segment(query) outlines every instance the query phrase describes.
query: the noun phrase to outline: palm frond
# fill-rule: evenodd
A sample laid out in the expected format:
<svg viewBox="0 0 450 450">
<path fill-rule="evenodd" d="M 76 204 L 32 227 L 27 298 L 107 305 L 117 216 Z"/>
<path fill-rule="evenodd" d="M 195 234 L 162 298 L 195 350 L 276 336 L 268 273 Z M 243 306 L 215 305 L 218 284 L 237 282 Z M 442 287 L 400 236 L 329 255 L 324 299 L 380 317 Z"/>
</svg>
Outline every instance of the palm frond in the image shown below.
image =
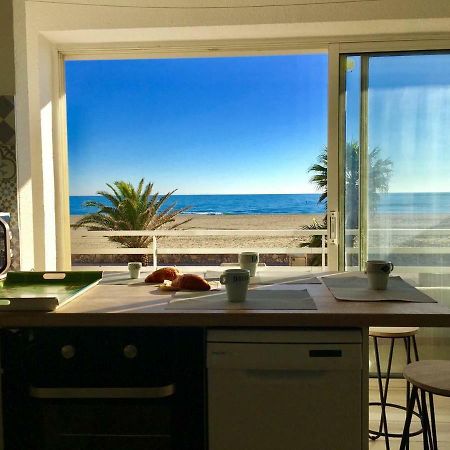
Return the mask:
<svg viewBox="0 0 450 450">
<path fill-rule="evenodd" d="M 96 192 L 103 200 L 93 200 L 85 202 L 85 206 L 96 208 L 96 212 L 88 214 L 82 217 L 72 226 L 76 228 L 84 227 L 93 231 L 145 230 L 152 230 L 167 226 L 171 230 L 190 221 L 190 218 L 174 224 L 176 217 L 190 209 L 190 207 L 176 208 L 176 202 L 169 204 L 167 203 L 176 190 L 172 190 L 165 194 L 153 193 L 153 183 L 145 183 L 145 179 L 141 178 L 136 187 L 130 182 L 119 180 L 106 184 L 108 190 Z M 125 247 L 134 248 L 146 248 L 152 243 L 152 238 L 148 236 L 112 236 L 107 239 Z"/>
</svg>

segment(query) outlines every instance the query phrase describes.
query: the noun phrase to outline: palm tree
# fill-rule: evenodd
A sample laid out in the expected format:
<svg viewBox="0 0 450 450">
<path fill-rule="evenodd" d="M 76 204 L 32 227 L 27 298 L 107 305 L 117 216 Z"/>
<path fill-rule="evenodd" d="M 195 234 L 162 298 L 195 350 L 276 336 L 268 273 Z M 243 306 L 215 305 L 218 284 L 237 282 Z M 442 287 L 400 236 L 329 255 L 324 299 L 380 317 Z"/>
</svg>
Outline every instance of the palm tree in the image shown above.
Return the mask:
<svg viewBox="0 0 450 450">
<path fill-rule="evenodd" d="M 326 205 L 327 193 L 327 147 L 324 148 L 322 152 L 317 159 L 317 163 L 312 165 L 307 171 L 316 173 L 310 178 L 310 182 L 314 184 L 317 190 L 322 192 L 318 200 L 319 205 L 322 201 Z"/>
<path fill-rule="evenodd" d="M 377 147 L 370 151 L 368 156 L 370 177 L 368 189 L 369 193 L 369 207 L 371 211 L 375 211 L 378 205 L 380 198 L 380 193 L 388 192 L 393 163 L 389 158 L 384 159 L 380 158 L 381 148 Z M 346 144 L 346 160 L 345 179 L 346 203 L 356 205 L 359 203 L 359 156 L 360 148 L 358 142 L 353 141 Z M 318 157 L 317 163 L 311 166 L 307 171 L 315 174 L 309 179 L 321 194 L 317 202 L 326 205 L 327 197 L 327 147 L 324 147 L 323 151 Z M 355 209 L 355 214 L 346 214 L 346 227 L 350 229 L 358 228 L 358 216 Z M 304 229 L 327 229 L 327 218 L 326 214 L 322 223 L 314 220 L 313 224 L 305 226 Z M 310 237 L 310 241 L 301 246 L 317 247 L 321 245 L 321 236 L 315 235 Z M 320 255 L 313 255 L 311 264 L 315 265 L 320 264 Z"/>
<path fill-rule="evenodd" d="M 176 203 L 166 204 L 176 189 L 163 195 L 153 192 L 153 183 L 145 184 L 143 177 L 135 188 L 130 182 L 122 181 L 116 181 L 112 184 L 106 184 L 110 191 L 100 191 L 96 193 L 103 197 L 103 201 L 86 201 L 83 206 L 97 208 L 96 212 L 84 216 L 73 225 L 74 228 L 86 227 L 90 231 L 154 230 L 162 228 L 172 229 L 186 223 L 189 219 L 174 224 L 176 216 L 188 210 L 189 207 L 176 209 Z M 148 236 L 125 237 L 119 236 L 109 236 L 109 240 L 128 248 L 148 248 L 152 241 L 152 237 Z M 149 264 L 149 255 L 143 254 L 140 258 L 144 265 Z"/>
</svg>

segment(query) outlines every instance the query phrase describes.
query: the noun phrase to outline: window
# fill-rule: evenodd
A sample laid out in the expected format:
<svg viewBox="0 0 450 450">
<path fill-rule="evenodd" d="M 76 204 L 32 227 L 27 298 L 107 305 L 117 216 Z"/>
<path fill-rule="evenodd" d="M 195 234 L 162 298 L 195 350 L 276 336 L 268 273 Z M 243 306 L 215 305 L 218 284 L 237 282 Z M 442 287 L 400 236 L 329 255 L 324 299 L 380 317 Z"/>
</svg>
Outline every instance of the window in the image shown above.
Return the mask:
<svg viewBox="0 0 450 450">
<path fill-rule="evenodd" d="M 75 232 L 72 242 L 73 263 L 123 263 L 138 253 L 140 247 L 147 247 L 147 261 L 155 257 L 153 244 L 157 245 L 158 261 L 162 264 L 193 264 L 214 265 L 235 261 L 240 250 L 255 250 L 263 255 L 262 262 L 272 265 L 312 264 L 321 266 L 327 263 L 321 241 L 326 239 L 323 221 L 326 210 L 325 198 L 319 201 L 326 188 L 327 106 L 327 54 L 303 54 L 242 57 L 103 60 L 69 60 L 65 62 L 66 81 L 71 221 L 76 224 L 80 217 L 98 209 L 87 206 L 85 201 L 103 201 L 96 193 L 104 190 L 113 193 L 107 185 L 119 180 L 129 181 L 136 187 L 141 179 L 154 183 L 153 191 L 160 195 L 175 191 L 159 211 L 175 203 L 173 211 L 181 210 L 172 221 L 157 228 L 166 230 L 177 224 L 171 236 L 144 239 L 128 238 L 118 243 L 98 236 L 78 238 Z M 121 225 L 123 229 L 138 229 L 136 223 Z M 257 230 L 275 230 L 274 236 L 264 235 Z M 225 230 L 228 234 L 207 235 L 213 230 Z M 186 236 L 190 230 L 197 236 Z M 316 182 L 309 181 L 315 174 Z"/>
<path fill-rule="evenodd" d="M 345 139 L 341 149 L 345 155 L 345 261 L 348 269 L 358 268 L 368 259 L 389 259 L 396 265 L 395 274 L 405 277 L 430 296 L 450 305 L 450 185 L 448 181 L 450 170 L 450 157 L 448 149 L 450 138 L 450 54 L 441 52 L 430 53 L 404 53 L 347 55 L 342 60 L 346 80 Z M 431 345 L 449 341 L 446 330 L 425 330 L 421 333 L 424 339 L 422 357 L 448 358 L 448 350 L 442 345 Z"/>
</svg>

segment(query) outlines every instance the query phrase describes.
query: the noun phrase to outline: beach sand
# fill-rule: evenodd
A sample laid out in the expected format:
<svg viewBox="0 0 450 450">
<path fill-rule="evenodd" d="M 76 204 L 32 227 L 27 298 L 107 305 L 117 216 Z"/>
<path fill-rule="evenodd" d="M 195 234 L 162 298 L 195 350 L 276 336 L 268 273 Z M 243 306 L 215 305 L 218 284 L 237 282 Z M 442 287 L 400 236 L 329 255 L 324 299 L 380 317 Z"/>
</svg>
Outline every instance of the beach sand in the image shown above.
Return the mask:
<svg viewBox="0 0 450 450">
<path fill-rule="evenodd" d="M 425 246 L 436 247 L 449 245 L 450 214 L 381 214 L 377 217 L 372 217 L 371 223 L 373 228 L 388 228 L 415 229 L 410 232 L 405 230 L 399 231 L 386 242 L 387 236 L 384 232 L 371 233 L 371 241 L 373 245 L 381 244 L 405 247 L 420 247 Z M 294 229 L 301 230 L 303 226 L 311 224 L 315 218 L 319 223 L 323 220 L 324 214 L 275 214 L 273 215 L 185 215 L 178 217 L 177 222 L 187 219 L 192 219 L 178 229 L 197 230 L 204 229 L 231 230 L 290 230 Z M 255 232 L 255 236 L 248 237 L 228 236 L 212 236 L 181 238 L 158 238 L 158 247 L 182 247 L 187 248 L 216 247 L 274 247 L 293 248 L 298 247 L 302 243 L 307 242 L 309 238 L 305 236 L 291 237 L 260 237 Z M 83 249 L 90 248 L 118 247 L 118 244 L 111 243 L 105 238 L 100 237 L 88 238 L 76 238 L 72 237 L 72 253 L 83 254 Z M 435 233 L 428 233 L 428 229 L 442 229 L 442 237 Z M 75 223 L 81 216 L 71 216 L 71 223 Z M 383 242 L 374 242 L 379 240 Z"/>
<path fill-rule="evenodd" d="M 323 219 L 323 214 L 305 214 L 291 215 L 278 214 L 274 215 L 184 215 L 177 219 L 178 222 L 187 219 L 192 219 L 187 223 L 178 228 L 194 230 L 204 229 L 227 230 L 285 230 L 300 229 L 306 225 L 310 225 L 315 218 L 320 223 Z M 260 237 L 256 232 L 254 237 L 214 236 L 179 238 L 158 238 L 158 247 L 182 247 L 186 248 L 207 247 L 281 247 L 286 248 L 297 247 L 302 243 L 307 241 L 308 237 Z M 72 239 L 72 253 L 82 254 L 84 248 L 115 247 L 119 245 L 111 243 L 105 238 L 90 238 Z M 71 216 L 71 223 L 75 223 L 80 216 Z"/>
</svg>

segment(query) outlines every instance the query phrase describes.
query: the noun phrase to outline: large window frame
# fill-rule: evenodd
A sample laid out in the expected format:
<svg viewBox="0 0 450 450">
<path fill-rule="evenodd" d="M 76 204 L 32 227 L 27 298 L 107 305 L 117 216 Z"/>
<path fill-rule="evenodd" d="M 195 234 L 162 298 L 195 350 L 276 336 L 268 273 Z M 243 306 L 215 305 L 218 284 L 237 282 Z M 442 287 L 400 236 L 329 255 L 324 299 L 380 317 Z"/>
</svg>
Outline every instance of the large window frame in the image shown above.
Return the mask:
<svg viewBox="0 0 450 450">
<path fill-rule="evenodd" d="M 210 47 L 196 46 L 199 48 L 188 48 L 181 52 L 179 47 L 173 48 L 167 47 L 157 51 L 153 49 L 125 50 L 119 51 L 112 49 L 108 51 L 102 50 L 86 50 L 82 52 L 78 50 L 59 50 L 58 55 L 59 91 L 60 107 L 58 118 L 58 124 L 60 128 L 59 151 L 61 155 L 58 159 L 60 163 L 55 172 L 55 186 L 60 194 L 56 199 L 56 210 L 61 218 L 56 222 L 61 225 L 57 231 L 59 247 L 59 268 L 66 270 L 71 269 L 71 246 L 69 204 L 68 156 L 65 70 L 65 62 L 73 60 L 143 59 L 201 57 L 248 56 L 260 56 L 322 53 L 326 54 L 329 50 L 327 45 L 310 46 L 310 44 L 274 42 L 268 43 L 243 42 L 239 44 L 239 50 L 231 49 L 230 44 L 226 43 L 220 46 L 216 46 L 213 51 Z M 330 244 L 328 250 L 328 267 L 333 270 L 337 270 L 337 252 L 330 251 Z M 330 191 L 328 191 L 328 204 L 330 204 Z M 329 129 L 327 139 L 329 143 Z"/>
<path fill-rule="evenodd" d="M 49 40 L 43 34 L 39 41 L 17 50 L 23 54 L 18 60 L 17 82 L 19 87 L 16 105 L 17 113 L 23 117 L 17 124 L 19 206 L 19 224 L 21 232 L 21 269 L 26 270 L 33 268 L 37 270 L 70 270 L 70 234 L 68 196 L 66 116 L 65 101 L 64 59 L 92 59 L 209 56 L 238 56 L 254 54 L 265 55 L 328 51 L 328 213 L 328 218 L 337 217 L 337 223 L 328 226 L 328 246 L 329 268 L 333 270 L 342 269 L 344 262 L 342 255 L 342 213 L 339 207 L 342 203 L 342 154 L 339 150 L 343 131 L 343 123 L 341 115 L 343 96 L 340 56 L 351 53 L 426 50 L 445 50 L 450 48 L 450 34 L 416 34 L 400 36 L 353 36 L 302 38 L 244 39 L 213 41 L 208 40 L 147 43 L 131 47 L 118 44 L 71 44 L 68 38 L 64 43 Z M 336 235 L 329 233 L 336 230 Z"/>
<path fill-rule="evenodd" d="M 367 114 L 367 98 L 368 60 L 369 56 L 374 54 L 391 55 L 400 55 L 414 53 L 429 53 L 443 51 L 450 52 L 450 40 L 442 39 L 431 41 L 394 42 L 388 42 L 381 46 L 377 43 L 372 42 L 342 45 L 340 49 L 339 61 L 340 67 L 340 82 L 339 135 L 339 164 L 341 168 L 339 178 L 339 204 L 341 205 L 339 219 L 341 225 L 339 235 L 339 242 L 344 244 L 339 246 L 338 264 L 339 270 L 345 270 L 345 229 L 344 225 L 345 221 L 345 172 L 346 134 L 345 124 L 346 118 L 345 100 L 346 84 L 346 58 L 353 55 L 361 55 L 361 108 L 360 141 L 361 153 L 360 166 L 359 217 L 358 250 L 359 270 L 364 269 L 364 263 L 368 258 L 367 235 L 367 205 L 360 200 L 367 197 L 367 173 L 366 169 L 367 145 L 367 124 L 363 121 Z"/>
</svg>

